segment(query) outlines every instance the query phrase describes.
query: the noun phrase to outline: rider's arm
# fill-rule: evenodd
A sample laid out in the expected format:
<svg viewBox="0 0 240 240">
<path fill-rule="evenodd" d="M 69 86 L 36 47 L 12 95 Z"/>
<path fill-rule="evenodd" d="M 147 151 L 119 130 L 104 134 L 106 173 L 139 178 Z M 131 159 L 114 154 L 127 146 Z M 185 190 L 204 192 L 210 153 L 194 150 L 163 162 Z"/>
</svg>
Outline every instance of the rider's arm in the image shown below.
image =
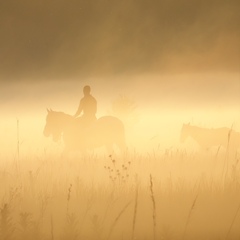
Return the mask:
<svg viewBox="0 0 240 240">
<path fill-rule="evenodd" d="M 74 116 L 75 117 L 79 116 L 83 110 L 83 101 L 81 100 L 79 104 L 78 110 L 77 111 Z"/>
</svg>

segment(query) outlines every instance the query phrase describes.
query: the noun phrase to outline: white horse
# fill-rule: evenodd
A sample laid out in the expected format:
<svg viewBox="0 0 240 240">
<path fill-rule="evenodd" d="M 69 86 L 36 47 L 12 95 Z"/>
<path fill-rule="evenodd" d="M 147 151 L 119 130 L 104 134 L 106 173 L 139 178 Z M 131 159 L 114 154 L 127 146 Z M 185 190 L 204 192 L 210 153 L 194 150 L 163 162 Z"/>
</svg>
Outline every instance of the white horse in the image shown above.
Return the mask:
<svg viewBox="0 0 240 240">
<path fill-rule="evenodd" d="M 234 150 L 237 150 L 240 146 L 240 133 L 235 131 L 230 128 L 223 127 L 221 128 L 210 128 L 212 129 L 197 127 L 199 126 L 193 126 L 189 124 L 183 124 L 183 125 L 181 130 L 180 141 L 183 142 L 188 138 L 192 138 L 195 142 L 197 142 L 200 147 L 204 149 L 208 149 L 212 147 L 222 147 L 226 149 L 232 148 L 230 149 Z"/>
<path fill-rule="evenodd" d="M 119 119 L 112 116 L 104 116 L 100 118 L 93 123 L 89 126 L 84 128 L 79 120 L 67 114 L 47 109 L 48 113 L 46 119 L 46 124 L 44 128 L 44 134 L 47 138 L 51 135 L 55 142 L 59 141 L 62 136 L 65 146 L 64 153 L 67 153 L 71 151 L 81 151 L 83 152 L 89 149 L 94 149 L 103 146 L 107 147 L 108 153 L 111 153 L 113 149 L 113 145 L 116 145 L 121 151 L 125 150 L 125 136 L 124 125 Z"/>
</svg>

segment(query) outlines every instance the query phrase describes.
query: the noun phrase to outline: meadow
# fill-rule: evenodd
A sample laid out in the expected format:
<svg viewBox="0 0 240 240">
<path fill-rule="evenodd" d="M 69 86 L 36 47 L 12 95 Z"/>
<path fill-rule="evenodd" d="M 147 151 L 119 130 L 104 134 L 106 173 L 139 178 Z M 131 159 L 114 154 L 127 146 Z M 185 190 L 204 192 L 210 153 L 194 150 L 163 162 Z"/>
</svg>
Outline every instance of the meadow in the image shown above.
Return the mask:
<svg viewBox="0 0 240 240">
<path fill-rule="evenodd" d="M 61 157 L 60 151 L 51 151 L 46 149 L 40 154 L 16 154 L 9 158 L 1 159 L 0 174 L 1 183 L 0 196 L 0 235 L 2 240 L 59 239 L 170 239 L 240 239 L 240 180 L 239 155 L 235 154 L 227 155 L 225 151 L 214 150 L 205 152 L 197 151 L 187 151 L 183 149 L 172 148 L 166 149 L 156 146 L 149 151 L 142 153 L 134 149 L 130 149 L 122 155 L 107 155 L 103 153 L 91 152 L 87 155 L 73 154 L 66 159 Z"/>
<path fill-rule="evenodd" d="M 207 150 L 201 150 L 195 141 L 189 140 L 182 144 L 178 143 L 183 122 L 207 128 L 228 127 L 240 132 L 239 117 L 239 77 L 230 78 L 233 83 L 229 84 L 229 77 L 215 85 L 216 81 L 209 86 L 212 78 L 193 77 L 196 81 L 191 86 L 187 83 L 192 83 L 192 75 L 188 81 L 164 81 L 167 83 L 155 87 L 159 79 L 154 79 L 146 85 L 146 79 L 126 86 L 127 94 L 122 96 L 132 96 L 137 100 L 126 103 L 131 114 L 126 125 L 127 151 L 122 154 L 108 154 L 102 149 L 88 152 L 87 154 L 72 153 L 67 157 L 62 157 L 63 143 L 55 143 L 50 139 L 43 136 L 47 108 L 73 114 L 79 100 L 79 91 L 84 83 L 64 84 L 59 82 L 57 88 L 54 83 L 41 88 L 39 84 L 33 86 L 17 85 L 7 90 L 5 102 L 1 103 L 0 148 L 0 240 L 120 240 L 124 239 L 135 240 L 231 240 L 240 239 L 240 152 L 214 147 Z M 110 81 L 102 87 L 95 82 L 94 93 L 99 101 L 99 116 L 112 114 L 111 99 L 117 99 L 116 86 L 109 88 Z M 123 91 L 122 81 L 117 81 L 119 85 L 118 89 Z M 120 100 L 129 100 L 121 96 Z M 138 107 L 135 112 L 135 102 Z M 118 101 L 112 102 L 118 105 Z"/>
</svg>

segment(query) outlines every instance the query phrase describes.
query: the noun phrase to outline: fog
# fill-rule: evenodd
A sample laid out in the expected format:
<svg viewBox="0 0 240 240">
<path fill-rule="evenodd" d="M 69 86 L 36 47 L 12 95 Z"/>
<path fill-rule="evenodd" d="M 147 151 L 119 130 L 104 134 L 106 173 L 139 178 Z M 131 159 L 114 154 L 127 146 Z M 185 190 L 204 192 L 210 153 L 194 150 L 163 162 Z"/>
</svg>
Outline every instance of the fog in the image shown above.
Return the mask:
<svg viewBox="0 0 240 240">
<path fill-rule="evenodd" d="M 21 148 L 40 149 L 45 148 L 46 140 L 42 134 L 48 109 L 52 109 L 56 111 L 61 111 L 71 115 L 75 114 L 80 100 L 83 96 L 82 87 L 87 84 L 91 86 L 92 90 L 92 95 L 97 99 L 98 105 L 97 116 L 98 118 L 105 115 L 113 115 L 120 118 L 124 123 L 126 131 L 128 147 L 140 149 L 147 151 L 160 145 L 162 149 L 173 147 L 184 147 L 179 145 L 179 139 L 181 127 L 183 123 L 189 123 L 206 128 L 228 127 L 239 131 L 239 108 L 240 100 L 239 93 L 240 87 L 239 74 L 223 74 L 217 73 L 215 74 L 149 75 L 141 75 L 133 77 L 97 78 L 89 78 L 80 80 L 74 79 L 65 82 L 50 81 L 6 84 L 1 94 L 2 100 L 1 108 L 3 116 L 1 122 L 2 135 L 1 141 L 6 151 L 9 147 L 16 150 L 17 136 L 17 119 L 19 122 L 19 129 L 20 139 L 22 143 Z M 115 100 L 124 98 L 131 102 L 134 108 L 129 114 L 129 116 L 121 116 L 118 112 L 114 112 L 113 107 Z M 35 145 L 32 144 L 36 141 Z"/>
<path fill-rule="evenodd" d="M 0 130 L 1 134 L 0 171 L 2 186 L 0 193 L 2 197 L 1 208 L 1 220 L 9 219 L 7 226 L 1 223 L 1 234 L 7 239 L 31 239 L 35 237 L 47 235 L 57 239 L 71 239 L 75 235 L 77 240 L 86 235 L 91 239 L 107 238 L 118 239 L 121 234 L 127 237 L 134 235 L 141 239 L 143 235 L 157 238 L 174 234 L 178 240 L 186 235 L 199 239 L 207 230 L 210 239 L 214 236 L 230 235 L 234 238 L 239 235 L 238 223 L 239 187 L 239 149 L 230 150 L 234 141 L 222 148 L 218 142 L 222 135 L 215 134 L 217 146 L 210 145 L 208 149 L 203 148 L 193 136 L 181 143 L 180 139 L 183 124 L 189 124 L 206 129 L 215 129 L 224 127 L 228 129 L 223 138 L 224 143 L 229 143 L 228 137 L 232 130 L 231 139 L 239 135 L 240 129 L 239 93 L 240 87 L 239 74 L 231 73 L 196 74 L 143 74 L 136 76 L 72 79 L 65 81 L 20 82 L 4 83 L 1 92 L 1 121 Z M 122 154 L 116 146 L 110 154 L 105 147 L 90 149 L 86 152 L 70 152 L 67 156 L 63 155 L 65 144 L 63 139 L 55 143 L 51 137 L 44 137 L 43 131 L 49 109 L 74 115 L 83 94 L 82 89 L 87 84 L 91 86 L 91 93 L 97 100 L 98 105 L 97 118 L 107 115 L 113 115 L 122 120 L 125 127 L 127 151 Z M 125 106 L 118 111 L 116 107 L 119 102 Z M 208 134 L 203 142 L 208 143 Z M 148 219 L 147 224 L 141 220 Z M 17 229 L 14 224 L 19 224 Z"/>
<path fill-rule="evenodd" d="M 195 0 L 190 2 L 186 0 L 176 1 L 141 1 L 137 3 L 133 1 L 103 1 L 99 2 L 93 1 L 69 1 L 64 0 L 60 2 L 34 1 L 23 0 L 21 4 L 16 1 L 1 2 L 0 18 L 1 22 L 0 34 L 1 52 L 0 56 L 1 66 L 0 76 L 2 81 L 6 80 L 11 81 L 18 80 L 51 79 L 62 80 L 79 76 L 96 77 L 114 75 L 139 74 L 153 72 L 161 73 L 166 72 L 189 72 L 222 71 L 239 72 L 239 43 L 240 39 L 239 20 L 239 13 L 240 5 L 238 0 L 224 1 L 205 1 Z"/>
<path fill-rule="evenodd" d="M 24 0 L 20 1 L 0 1 L 0 131 L 0 239 L 9 240 L 54 239 L 58 240 L 73 239 L 132 239 L 239 239 L 240 210 L 240 151 L 240 35 L 239 22 L 240 2 L 236 0 L 226 1 L 174 0 L 104 1 L 34 1 Z M 83 88 L 86 84 L 91 87 L 91 93 L 97 100 L 97 120 L 106 115 L 116 117 L 94 122 L 92 126 L 79 129 L 81 119 L 73 119 L 83 95 Z M 112 149 L 109 145 L 112 136 L 116 142 Z"/>
</svg>

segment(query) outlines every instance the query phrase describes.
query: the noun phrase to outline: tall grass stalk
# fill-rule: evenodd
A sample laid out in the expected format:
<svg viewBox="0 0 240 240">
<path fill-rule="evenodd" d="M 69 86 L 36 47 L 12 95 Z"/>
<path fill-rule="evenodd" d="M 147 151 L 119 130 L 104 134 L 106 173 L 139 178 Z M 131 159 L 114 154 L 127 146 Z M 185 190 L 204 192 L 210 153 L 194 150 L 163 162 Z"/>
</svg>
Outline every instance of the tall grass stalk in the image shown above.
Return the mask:
<svg viewBox="0 0 240 240">
<path fill-rule="evenodd" d="M 12 217 L 10 215 L 10 208 L 8 204 L 4 204 L 2 208 L 0 208 L 0 239 L 3 240 L 7 240 L 12 239 L 15 228 L 12 222 Z"/>
<path fill-rule="evenodd" d="M 153 183 L 152 176 L 150 173 L 150 194 L 152 195 L 150 195 L 153 207 L 152 215 L 153 223 L 153 237 L 154 237 L 153 239 L 155 240 L 156 238 L 156 228 L 157 224 L 156 219 L 156 205 L 155 198 L 153 190 Z"/>
<path fill-rule="evenodd" d="M 79 239 L 78 223 L 78 219 L 76 214 L 72 213 L 71 214 L 67 214 L 66 219 L 65 227 L 63 229 L 63 235 L 62 233 L 63 238 L 61 239 L 74 240 Z"/>
<path fill-rule="evenodd" d="M 72 184 L 71 183 L 68 189 L 67 203 L 67 216 L 69 212 L 69 206 L 71 195 Z"/>
<path fill-rule="evenodd" d="M 221 147 L 221 145 L 219 145 L 215 155 L 215 161 L 216 161 Z"/>
<path fill-rule="evenodd" d="M 110 239 L 112 233 L 114 229 L 114 228 L 116 225 L 118 221 L 122 215 L 128 207 L 130 205 L 131 201 L 127 203 L 121 211 L 120 211 L 118 215 L 113 222 L 110 228 L 107 238 L 106 238 L 107 240 Z"/>
<path fill-rule="evenodd" d="M 19 215 L 20 219 L 19 223 L 20 227 L 20 237 L 21 235 L 20 239 L 28 239 L 32 232 L 30 232 L 34 229 L 32 229 L 32 225 L 33 223 L 31 218 L 31 214 L 27 212 L 21 212 Z"/>
<path fill-rule="evenodd" d="M 16 172 L 18 176 L 19 172 L 19 167 L 20 151 L 20 139 L 19 134 L 20 136 L 19 131 L 19 120 L 20 119 L 16 118 L 17 124 L 16 142 L 17 140 L 16 144 L 17 144 L 16 148 L 17 146 L 17 151 L 16 155 L 17 153 L 16 159 L 16 163 L 15 161 L 16 167 Z"/>
<path fill-rule="evenodd" d="M 93 199 L 89 199 L 87 202 L 87 207 L 85 211 L 82 219 L 80 225 L 81 226 L 79 232 L 79 234 L 80 236 L 83 229 L 84 224 L 88 214 L 91 209 L 93 205 Z"/>
<path fill-rule="evenodd" d="M 191 216 L 195 206 L 197 198 L 198 198 L 198 194 L 197 194 L 192 204 L 187 218 L 183 234 L 183 238 L 182 239 L 184 240 L 186 235 L 187 228 L 189 224 Z"/>
<path fill-rule="evenodd" d="M 132 231 L 132 235 L 131 239 L 133 240 L 134 238 L 135 229 L 136 221 L 137 212 L 138 202 L 138 188 L 137 177 L 136 179 L 136 188 L 135 197 L 134 212 L 133 216 Z"/>
<path fill-rule="evenodd" d="M 240 209 L 240 203 L 239 205 L 233 219 L 231 223 L 225 238 L 227 240 L 229 236 L 235 221 L 237 216 Z"/>
<path fill-rule="evenodd" d="M 17 158 L 19 161 L 20 153 L 20 148 L 19 133 L 19 120 L 17 117 Z"/>
<path fill-rule="evenodd" d="M 54 236 L 53 223 L 53 217 L 51 215 L 51 240 L 54 240 Z"/>
<path fill-rule="evenodd" d="M 227 140 L 227 145 L 225 157 L 224 162 L 222 173 L 222 178 L 224 182 L 225 183 L 228 171 L 228 164 L 229 154 L 230 140 L 232 131 L 233 125 L 232 126 L 228 133 Z M 225 166 L 226 166 L 226 170 L 225 171 Z M 225 175 L 224 173 L 225 172 Z"/>
</svg>

